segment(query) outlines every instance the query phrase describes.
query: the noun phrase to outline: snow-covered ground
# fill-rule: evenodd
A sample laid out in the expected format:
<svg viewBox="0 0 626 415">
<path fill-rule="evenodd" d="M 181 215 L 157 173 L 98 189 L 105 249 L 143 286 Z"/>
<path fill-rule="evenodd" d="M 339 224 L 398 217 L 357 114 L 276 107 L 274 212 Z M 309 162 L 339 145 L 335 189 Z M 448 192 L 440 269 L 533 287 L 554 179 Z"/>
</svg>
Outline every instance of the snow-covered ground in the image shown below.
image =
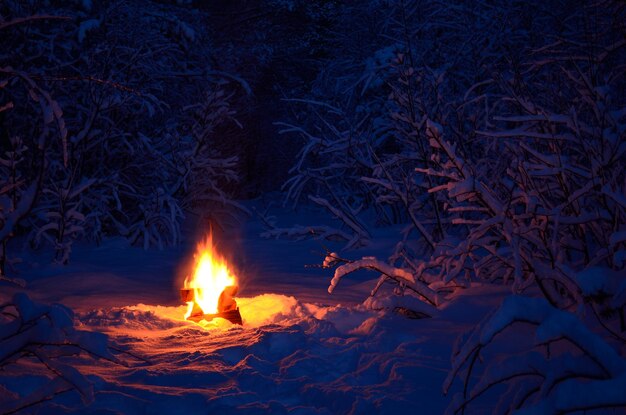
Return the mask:
<svg viewBox="0 0 626 415">
<path fill-rule="evenodd" d="M 324 250 L 317 241 L 266 240 L 259 237 L 262 227 L 258 219 L 252 217 L 239 231 L 220 234 L 222 251 L 237 267 L 241 287 L 238 300 L 244 322 L 243 327 L 220 321 L 204 327 L 182 319 L 186 307 L 179 302 L 180 267 L 193 249 L 194 238 L 189 237 L 187 245 L 162 251 L 148 251 L 128 246 L 124 240 L 110 240 L 99 246 L 77 245 L 70 266 L 50 266 L 47 253 L 26 253 L 21 276 L 29 283 L 26 291 L 31 298 L 45 303 L 60 302 L 75 310 L 79 329 L 107 333 L 117 356 L 125 365 L 79 356 L 63 358 L 89 377 L 95 388 L 95 400 L 85 409 L 77 392 L 63 393 L 51 401 L 28 409 L 34 413 L 113 413 L 136 414 L 257 413 L 329 414 L 334 413 L 442 413 L 450 400 L 440 392 L 450 364 L 451 347 L 459 334 L 468 329 L 501 300 L 502 288 L 478 288 L 480 295 L 461 295 L 441 310 L 431 310 L 434 318 L 410 319 L 396 313 L 369 310 L 359 305 L 375 283 L 376 274 L 359 273 L 345 277 L 331 296 L 327 290 L 332 271 L 303 265 L 322 263 Z M 23 359 L 19 365 L 10 365 L 0 376 L 0 385 L 26 395 L 45 381 Z M 382 244 L 345 255 L 384 255 Z M 0 300 L 7 301 L 17 289 L 3 285 Z M 487 398 L 484 407 L 473 405 L 471 413 L 492 412 Z"/>
</svg>

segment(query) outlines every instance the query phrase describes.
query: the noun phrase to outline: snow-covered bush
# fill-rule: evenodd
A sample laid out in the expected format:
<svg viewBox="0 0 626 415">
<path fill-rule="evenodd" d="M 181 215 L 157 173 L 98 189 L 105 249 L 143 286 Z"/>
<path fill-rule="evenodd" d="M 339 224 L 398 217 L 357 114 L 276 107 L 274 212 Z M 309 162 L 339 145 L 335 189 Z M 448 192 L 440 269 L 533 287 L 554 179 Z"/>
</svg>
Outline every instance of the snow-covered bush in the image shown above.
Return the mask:
<svg viewBox="0 0 626 415">
<path fill-rule="evenodd" d="M 325 261 L 325 266 L 337 265 L 330 292 L 344 275 L 357 269 L 373 269 L 382 274 L 373 294 L 384 281 L 394 281 L 399 293 L 408 287 L 428 303 L 428 290 L 410 285 L 418 282 L 441 296 L 454 287 L 463 287 L 475 281 L 510 285 L 513 292 L 545 297 L 527 301 L 542 303 L 534 324 L 543 327 L 552 324 L 554 314 L 571 326 L 588 325 L 598 344 L 623 346 L 626 227 L 626 97 L 624 24 L 626 11 L 621 2 L 608 0 L 575 6 L 557 0 L 544 2 L 502 1 L 497 4 L 463 1 L 452 4 L 433 1 L 404 1 L 381 7 L 377 16 L 388 15 L 370 48 L 345 48 L 340 62 L 362 58 L 363 76 L 332 73 L 333 64 L 325 78 L 345 83 L 326 96 L 317 89 L 303 101 L 314 100 L 319 109 L 329 102 L 334 113 L 352 116 L 315 122 L 301 119 L 292 130 L 305 138 L 302 153 L 286 186 L 289 192 L 318 198 L 321 187 L 300 186 L 313 172 L 322 171 L 326 193 L 348 194 L 351 187 L 357 204 L 367 207 L 354 215 L 366 228 L 394 223 L 407 224 L 386 262 L 369 257 L 354 261 Z M 561 360 L 547 361 L 512 389 L 522 401 L 543 405 L 545 412 L 567 392 L 580 387 L 600 369 L 584 362 L 595 358 L 596 349 L 571 359 L 573 365 L 581 364 L 581 377 L 572 383 L 555 380 Z M 622 371 L 602 373 L 611 389 L 596 395 L 597 402 L 613 399 L 624 378 Z M 504 366 L 517 379 L 526 361 L 538 361 L 527 353 Z M 329 144 L 333 155 L 324 158 L 310 151 Z M 336 132 L 347 131 L 344 125 L 353 126 L 343 148 Z M 452 409 L 463 409 L 474 395 L 466 394 Z M 347 20 L 346 31 L 369 24 Z M 465 360 L 456 361 L 452 379 Z M 525 391 L 541 390 L 529 398 Z M 516 409 L 515 404 L 503 408 L 504 412 Z M 355 154 L 354 143 L 364 150 Z M 623 367 L 622 356 L 615 360 Z"/>
<path fill-rule="evenodd" d="M 477 159 L 471 150 L 447 137 L 444 126 L 427 120 L 425 130 L 429 140 L 434 167 L 416 169 L 438 180 L 440 184 L 428 188 L 429 193 L 445 192 L 445 212 L 461 241 L 453 247 L 441 249 L 425 267 L 437 269 L 443 278 L 450 281 L 462 272 L 484 280 L 513 280 L 513 289 L 520 292 L 530 285 L 538 286 L 546 298 L 554 305 L 565 307 L 581 301 L 580 292 L 575 280 L 576 273 L 591 266 L 602 266 L 608 269 L 623 269 L 623 265 L 614 260 L 626 219 L 623 195 L 626 190 L 626 151 L 624 133 L 626 102 L 620 94 L 626 84 L 615 61 L 626 54 L 615 32 L 606 31 L 605 36 L 587 40 L 603 43 L 578 45 L 573 39 L 561 39 L 557 44 L 536 49 L 527 64 L 530 69 L 511 78 L 498 79 L 500 94 L 496 96 L 483 95 L 480 100 L 493 100 L 494 109 L 484 128 L 476 132 L 487 153 Z M 534 85 L 552 85 L 551 80 L 560 77 L 569 81 L 536 94 L 529 91 Z M 574 63 L 563 57 L 583 55 L 594 48 L 605 51 Z M 570 29 L 572 37 L 584 32 L 574 13 Z M 595 80 L 588 79 L 588 71 L 596 74 Z M 603 17 L 609 21 L 614 17 L 607 14 Z"/>
<path fill-rule="evenodd" d="M 206 222 L 224 226 L 248 211 L 228 195 L 232 188 L 239 180 L 237 156 L 222 157 L 216 143 L 220 139 L 218 131 L 229 124 L 241 128 L 236 118 L 236 113 L 230 104 L 234 94 L 226 89 L 216 85 L 215 90 L 207 93 L 203 100 L 191 111 L 192 115 L 185 120 L 185 127 L 190 133 L 182 139 L 175 164 L 179 172 L 178 192 L 182 195 L 182 203 L 183 209 L 196 215 Z"/>
<path fill-rule="evenodd" d="M 9 139 L 10 146 L 0 158 L 0 168 L 2 180 L 0 193 L 0 197 L 2 201 L 1 218 L 3 224 L 3 228 L 7 226 L 6 221 L 9 220 L 11 215 L 16 215 L 15 210 L 18 205 L 17 201 L 23 196 L 24 187 L 26 183 L 22 176 L 22 165 L 24 161 L 23 153 L 28 150 L 20 137 L 13 137 Z M 6 274 L 6 266 L 11 265 L 12 259 L 7 256 L 7 244 L 12 232 L 3 235 L 1 242 L 0 265 L 0 279 L 7 279 Z M 17 221 L 13 219 L 14 226 Z M 25 215 L 25 212 L 20 214 Z"/>
<path fill-rule="evenodd" d="M 11 301 L 0 305 L 0 412 L 7 414 L 17 412 L 46 402 L 61 394 L 75 392 L 79 394 L 84 404 L 90 404 L 94 398 L 94 388 L 92 382 L 66 359 L 74 356 L 82 355 L 97 359 L 103 359 L 119 364 L 125 364 L 109 351 L 107 337 L 100 333 L 77 330 L 74 326 L 72 311 L 61 305 L 48 306 L 33 302 L 26 294 L 20 293 L 15 295 Z M 5 382 L 15 376 L 19 376 L 21 365 L 29 362 L 32 373 L 43 376 L 44 382 L 35 389 Z"/>
<path fill-rule="evenodd" d="M 50 187 L 44 188 L 33 211 L 33 215 L 41 225 L 35 227 L 32 239 L 37 243 L 44 239 L 55 247 L 56 252 L 55 261 L 62 264 L 67 264 L 71 251 L 71 246 L 74 240 L 78 239 L 84 233 L 85 215 L 81 213 L 84 209 L 82 195 L 96 180 L 84 179 L 78 183 L 73 183 L 75 178 L 70 175 L 67 177 L 61 177 L 58 182 L 53 180 L 49 182 Z M 60 170 L 64 169 L 59 165 Z"/>
<path fill-rule="evenodd" d="M 46 165 L 52 159 L 61 164 L 67 163 L 67 136 L 68 132 L 59 103 L 51 97 L 49 91 L 40 86 L 29 74 L 7 65 L 0 59 L 0 123 L 11 126 L 3 130 L 3 152 L 0 156 L 0 182 L 3 186 L 0 190 L 0 242 L 2 249 L 0 256 L 0 275 L 5 275 L 7 262 L 11 261 L 7 252 L 7 245 L 10 239 L 20 231 L 20 225 L 30 214 L 43 187 L 44 176 L 47 172 Z M 0 33 L 7 30 L 15 24 L 24 24 L 32 19 L 23 18 L 16 23 L 12 21 L 0 23 Z M 22 113 L 26 118 L 13 120 L 15 112 Z M 59 150 L 55 158 L 52 154 L 54 146 Z M 7 123 L 7 117 L 14 122 Z"/>
<path fill-rule="evenodd" d="M 298 102 L 315 114 L 317 119 L 312 132 L 295 124 L 279 123 L 281 134 L 297 134 L 304 140 L 295 164 L 290 171 L 292 175 L 283 186 L 287 201 L 297 205 L 306 194 L 309 202 L 326 210 L 330 216 L 339 222 L 340 228 L 323 231 L 324 236 L 345 239 L 347 248 L 361 246 L 367 243 L 370 236 L 366 227 L 358 216 L 361 211 L 366 208 L 371 197 L 359 178 L 370 164 L 367 137 L 362 134 L 357 125 L 352 124 L 351 117 L 333 106 L 312 101 Z M 267 236 L 287 235 L 316 236 L 309 231 L 320 226 L 312 226 L 299 231 L 268 230 Z"/>
<path fill-rule="evenodd" d="M 624 132 L 623 66 L 618 64 L 625 54 L 617 17 L 624 14 L 618 3 L 609 1 L 600 8 L 592 6 L 561 10 L 565 23 L 562 33 L 554 33 L 558 17 L 534 13 L 527 6 L 508 2 L 495 6 L 466 2 L 454 7 L 432 2 L 403 2 L 387 12 L 396 17 L 387 29 L 393 42 L 391 57 L 381 60 L 380 48 L 368 62 L 360 97 L 350 88 L 351 100 L 362 99 L 367 121 L 356 123 L 326 119 L 311 127 L 291 128 L 307 138 L 293 176 L 287 183 L 288 196 L 306 194 L 315 199 L 320 190 L 304 187 L 314 172 L 323 172 L 324 192 L 342 195 L 350 193 L 359 204 L 373 207 L 379 224 L 401 222 L 408 223 L 388 262 L 407 269 L 425 281 L 459 282 L 474 280 L 512 283 L 517 293 L 536 286 L 551 303 L 565 308 L 582 301 L 575 274 L 592 265 L 621 270 L 625 216 L 623 195 L 626 190 Z M 585 14 L 594 15 L 595 36 L 585 32 Z M 344 114 L 345 110 L 334 104 L 333 113 Z M 332 154 L 320 157 L 324 148 L 332 148 Z M 355 222 L 367 223 L 356 211 Z M 385 104 L 381 104 L 380 94 L 387 92 Z M 350 131 L 341 141 L 339 131 Z M 350 130 L 339 126 L 356 126 Z"/>
<path fill-rule="evenodd" d="M 572 413 L 597 409 L 626 408 L 626 360 L 616 347 L 590 329 L 573 313 L 556 309 L 543 299 L 512 296 L 505 300 L 501 308 L 477 326 L 460 341 L 453 353 L 452 368 L 444 384 L 444 392 L 447 393 L 455 379 L 461 377 L 464 384 L 463 392 L 456 393 L 447 413 L 462 413 L 467 406 L 493 387 L 503 384 L 508 386 L 506 392 L 500 395 L 497 413 L 538 414 Z M 479 371 L 483 356 L 499 338 L 508 335 L 521 325 L 531 326 L 534 335 L 531 342 L 519 352 L 499 351 L 497 358 L 488 361 L 483 371 Z M 480 378 L 472 385 L 471 379 L 476 376 L 477 371 Z"/>
</svg>

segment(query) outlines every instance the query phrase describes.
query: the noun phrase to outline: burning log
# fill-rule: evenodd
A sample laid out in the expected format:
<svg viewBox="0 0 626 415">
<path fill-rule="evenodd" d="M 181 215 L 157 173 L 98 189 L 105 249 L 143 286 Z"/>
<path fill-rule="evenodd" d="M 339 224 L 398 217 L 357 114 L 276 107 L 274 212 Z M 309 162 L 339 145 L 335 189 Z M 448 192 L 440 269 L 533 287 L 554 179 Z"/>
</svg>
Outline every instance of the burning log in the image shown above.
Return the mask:
<svg viewBox="0 0 626 415">
<path fill-rule="evenodd" d="M 220 312 L 213 314 L 206 314 L 192 315 L 187 319 L 196 322 L 203 320 L 210 321 L 216 318 L 223 318 L 229 321 L 234 324 L 243 325 L 242 318 L 239 309 L 235 309 L 230 311 Z"/>
<path fill-rule="evenodd" d="M 188 303 L 193 301 L 193 308 L 190 315 L 187 319 L 196 322 L 203 320 L 210 321 L 215 318 L 219 317 L 227 320 L 234 324 L 242 325 L 243 324 L 240 312 L 234 297 L 238 291 L 238 286 L 226 286 L 219 297 L 217 308 L 218 312 L 213 314 L 205 314 L 200 307 L 195 301 L 195 289 L 191 288 L 183 289 L 180 290 L 182 301 Z"/>
<path fill-rule="evenodd" d="M 238 288 L 236 276 L 232 272 L 226 260 L 218 254 L 213 243 L 213 237 L 209 234 L 205 241 L 199 244 L 194 259 L 194 271 L 185 278 L 183 287 L 180 292 L 182 301 L 187 302 L 188 308 L 184 318 L 197 322 L 203 319 L 209 321 L 217 317 L 226 319 L 233 323 L 242 325 L 242 319 L 236 302 L 233 297 L 237 294 Z"/>
</svg>

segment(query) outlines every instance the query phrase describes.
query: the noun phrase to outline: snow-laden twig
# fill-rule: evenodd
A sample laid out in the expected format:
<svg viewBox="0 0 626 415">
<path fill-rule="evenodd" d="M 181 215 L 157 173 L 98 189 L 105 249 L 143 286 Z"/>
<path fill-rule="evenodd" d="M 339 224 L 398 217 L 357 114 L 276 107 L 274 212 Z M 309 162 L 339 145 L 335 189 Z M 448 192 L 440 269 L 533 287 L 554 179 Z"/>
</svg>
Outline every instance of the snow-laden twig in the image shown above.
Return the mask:
<svg viewBox="0 0 626 415">
<path fill-rule="evenodd" d="M 0 30 L 6 29 L 12 26 L 20 25 L 26 23 L 43 20 L 72 20 L 72 17 L 66 16 L 44 15 L 34 15 L 30 16 L 17 18 L 7 21 L 0 22 Z"/>
<path fill-rule="evenodd" d="M 338 229 L 323 225 L 315 226 L 316 225 L 307 226 L 295 225 L 289 228 L 272 228 L 261 233 L 260 236 L 264 238 L 279 238 L 284 237 L 289 239 L 300 240 L 308 238 L 330 240 L 350 241 L 353 237 L 347 233 Z"/>
<path fill-rule="evenodd" d="M 324 266 L 328 267 L 338 263 L 344 263 L 336 268 L 332 279 L 328 288 L 328 292 L 332 293 L 342 278 L 346 275 L 361 269 L 373 270 L 382 274 L 387 278 L 392 280 L 404 287 L 409 288 L 433 306 L 439 306 L 442 302 L 442 297 L 426 284 L 416 279 L 413 274 L 403 269 L 394 267 L 373 257 L 365 257 L 359 260 L 351 261 L 341 258 L 334 253 L 330 253 L 325 259 Z M 372 293 L 375 294 L 382 282 L 379 280 Z"/>
</svg>

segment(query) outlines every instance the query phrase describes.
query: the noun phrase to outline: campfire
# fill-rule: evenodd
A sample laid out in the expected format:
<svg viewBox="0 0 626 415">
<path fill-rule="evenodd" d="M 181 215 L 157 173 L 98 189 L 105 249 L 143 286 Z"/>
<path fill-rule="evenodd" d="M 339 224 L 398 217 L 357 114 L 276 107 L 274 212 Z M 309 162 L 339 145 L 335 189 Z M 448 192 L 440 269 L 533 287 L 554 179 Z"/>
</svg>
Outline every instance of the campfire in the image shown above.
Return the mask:
<svg viewBox="0 0 626 415">
<path fill-rule="evenodd" d="M 242 319 L 234 297 L 238 291 L 237 279 L 230 269 L 227 263 L 217 252 L 213 244 L 212 237 L 210 234 L 204 242 L 199 244 L 194 259 L 194 268 L 190 275 L 186 276 L 181 293 L 181 298 L 188 306 L 184 319 L 198 322 L 202 320 L 210 321 L 215 318 L 223 318 L 235 324 L 242 324 Z"/>
</svg>

